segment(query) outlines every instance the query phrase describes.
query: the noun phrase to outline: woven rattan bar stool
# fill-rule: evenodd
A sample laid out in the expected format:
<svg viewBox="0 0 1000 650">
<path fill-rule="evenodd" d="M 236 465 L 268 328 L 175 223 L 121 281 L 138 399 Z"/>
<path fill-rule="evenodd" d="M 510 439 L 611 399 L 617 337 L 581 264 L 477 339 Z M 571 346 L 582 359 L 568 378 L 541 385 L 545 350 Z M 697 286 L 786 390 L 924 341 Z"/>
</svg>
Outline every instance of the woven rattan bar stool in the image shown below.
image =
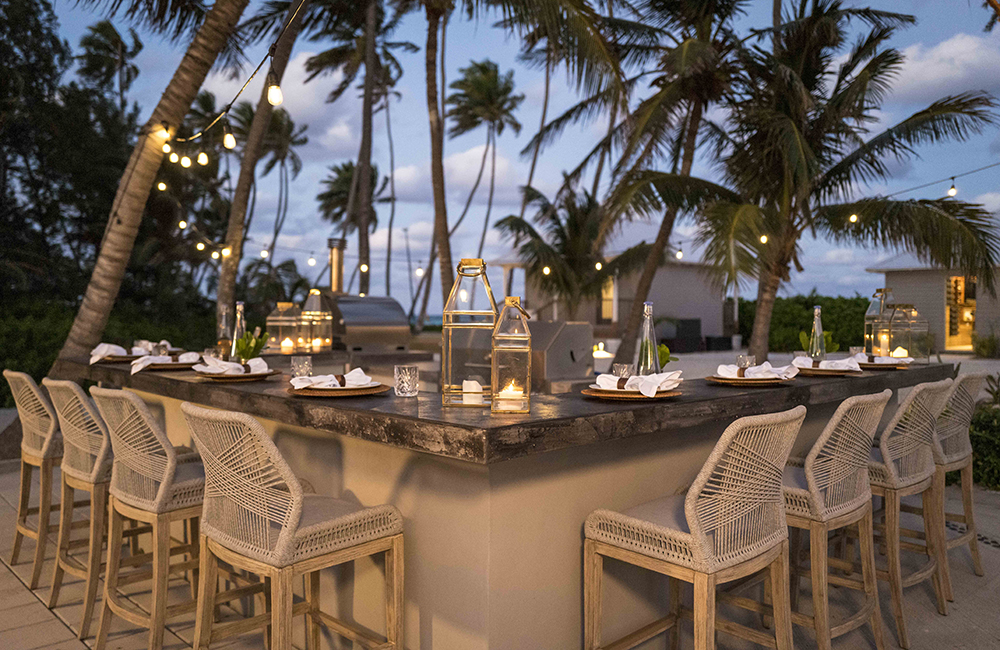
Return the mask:
<svg viewBox="0 0 1000 650">
<path fill-rule="evenodd" d="M 778 650 L 791 650 L 792 644 L 788 581 L 788 543 L 781 475 L 806 412 L 803 405 L 782 413 L 741 418 L 728 426 L 686 495 L 667 496 L 621 512 L 596 510 L 586 519 L 584 550 L 584 650 L 631 648 L 670 629 L 674 648 L 678 643 L 680 617 L 693 617 L 696 650 L 714 650 L 716 629 Z M 608 645 L 602 644 L 602 582 L 604 557 L 609 557 L 664 574 L 671 580 L 671 613 Z M 729 597 L 728 601 L 774 617 L 774 637 L 734 622 L 716 618 L 716 586 L 768 569 L 765 583 L 773 593 L 773 607 L 766 607 L 747 598 Z M 678 580 L 694 584 L 694 611 L 681 608 Z"/>
<path fill-rule="evenodd" d="M 197 454 L 178 454 L 139 396 L 127 391 L 93 387 L 91 393 L 109 431 L 114 457 L 110 484 L 108 552 L 103 604 L 95 648 L 104 650 L 113 613 L 135 625 L 149 629 L 149 649 L 156 650 L 162 647 L 165 620 L 196 610 L 196 600 L 167 606 L 168 579 L 172 572 L 193 571 L 192 592 L 196 589 L 198 561 L 197 532 L 205 485 L 204 469 Z M 152 552 L 121 559 L 121 549 L 124 541 L 123 522 L 126 518 L 150 524 L 153 542 Z M 152 579 L 152 605 L 148 613 L 119 597 L 119 587 Z M 191 543 L 171 546 L 170 529 L 173 522 L 184 522 L 190 526 Z M 138 566 L 151 561 L 152 569 L 136 570 L 121 576 L 121 568 Z M 187 552 L 191 559 L 170 565 L 170 556 Z"/>
<path fill-rule="evenodd" d="M 201 543 L 201 579 L 194 648 L 207 648 L 212 641 L 270 625 L 271 650 L 292 650 L 292 617 L 306 613 L 309 624 L 306 634 L 308 648 L 319 650 L 320 624 L 364 648 L 403 650 L 403 542 L 401 514 L 391 504 L 365 508 L 336 498 L 304 494 L 300 484 L 258 421 L 244 414 L 210 410 L 185 403 L 181 406 L 205 464 L 206 484 Z M 319 570 L 380 553 L 385 553 L 386 639 L 379 638 L 369 631 L 320 611 Z M 270 614 L 214 626 L 213 603 L 218 601 L 215 576 L 219 560 L 270 580 Z M 307 601 L 294 604 L 292 590 L 294 577 L 308 575 Z"/>
<path fill-rule="evenodd" d="M 899 646 L 909 648 L 903 605 L 903 589 L 932 578 L 939 613 L 947 616 L 948 610 L 944 592 L 942 567 L 946 559 L 943 543 L 943 523 L 939 523 L 937 513 L 933 505 L 937 501 L 933 452 L 936 421 L 943 409 L 952 379 L 937 382 L 920 384 L 911 389 L 880 436 L 878 446 L 872 449 L 869 468 L 872 493 L 883 498 L 885 523 L 876 527 L 886 548 L 888 571 L 878 571 L 878 578 L 889 581 L 891 600 Z M 929 536 L 925 546 L 901 541 L 901 534 L 912 536 L 913 531 L 903 530 L 900 524 L 901 502 L 902 497 L 918 494 L 922 497 L 924 526 Z M 901 550 L 926 554 L 927 562 L 908 576 L 902 576 Z"/>
<path fill-rule="evenodd" d="M 873 440 L 884 409 L 892 395 L 891 389 L 878 394 L 850 397 L 841 404 L 805 458 L 790 460 L 783 477 L 786 517 L 790 530 L 792 623 L 815 630 L 818 649 L 829 650 L 833 638 L 846 634 L 867 622 L 871 626 L 877 649 L 882 650 L 884 643 L 878 596 L 873 539 L 872 499 L 868 473 L 868 463 Z M 849 526 L 857 526 L 861 553 L 861 577 L 828 574 L 828 566 L 853 571 L 852 564 L 828 557 L 829 532 Z M 860 611 L 831 628 L 828 593 L 829 583 L 865 592 L 865 602 Z M 813 613 L 810 617 L 797 611 L 800 570 L 799 530 L 808 531 L 810 546 Z"/>
<path fill-rule="evenodd" d="M 4 369 L 3 374 L 11 387 L 23 433 L 21 446 L 20 491 L 11 560 L 11 565 L 16 565 L 24 536 L 36 541 L 34 560 L 29 587 L 33 590 L 37 588 L 42 568 L 49 533 L 57 529 L 50 522 L 50 513 L 60 505 L 51 502 L 53 467 L 62 456 L 62 441 L 55 412 L 48 400 L 31 377 L 24 373 Z M 29 507 L 33 467 L 39 468 L 39 507 Z M 33 528 L 29 526 L 27 519 L 31 514 L 38 514 L 38 524 Z"/>
</svg>

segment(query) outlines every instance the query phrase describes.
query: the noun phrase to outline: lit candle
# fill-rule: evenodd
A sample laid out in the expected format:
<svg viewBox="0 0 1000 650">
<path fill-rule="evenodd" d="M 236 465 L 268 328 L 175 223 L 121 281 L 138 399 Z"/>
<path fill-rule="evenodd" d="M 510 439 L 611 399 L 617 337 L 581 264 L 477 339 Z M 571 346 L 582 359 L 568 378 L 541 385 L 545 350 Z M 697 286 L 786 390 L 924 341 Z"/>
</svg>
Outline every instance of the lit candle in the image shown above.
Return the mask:
<svg viewBox="0 0 1000 650">
<path fill-rule="evenodd" d="M 291 338 L 286 337 L 280 344 L 281 353 L 291 355 L 294 351 L 294 343 Z"/>
<path fill-rule="evenodd" d="M 889 338 L 888 334 L 882 334 L 880 338 L 881 344 L 878 353 L 879 356 L 887 356 L 889 351 Z"/>
<path fill-rule="evenodd" d="M 522 401 L 524 397 L 524 391 L 516 386 L 513 380 L 509 384 L 502 389 L 497 395 L 498 402 L 497 405 L 497 410 L 521 410 L 522 406 Z"/>
<path fill-rule="evenodd" d="M 470 405 L 481 405 L 484 403 L 482 391 L 483 391 L 482 385 L 477 380 L 463 380 L 462 387 L 463 393 L 462 398 L 463 404 Z"/>
<path fill-rule="evenodd" d="M 320 353 L 322 346 L 322 339 L 318 338 L 313 339 L 311 346 L 313 353 Z"/>
<path fill-rule="evenodd" d="M 894 350 L 893 350 L 890 356 L 894 358 L 905 358 L 909 356 L 908 350 L 899 346 Z"/>
</svg>

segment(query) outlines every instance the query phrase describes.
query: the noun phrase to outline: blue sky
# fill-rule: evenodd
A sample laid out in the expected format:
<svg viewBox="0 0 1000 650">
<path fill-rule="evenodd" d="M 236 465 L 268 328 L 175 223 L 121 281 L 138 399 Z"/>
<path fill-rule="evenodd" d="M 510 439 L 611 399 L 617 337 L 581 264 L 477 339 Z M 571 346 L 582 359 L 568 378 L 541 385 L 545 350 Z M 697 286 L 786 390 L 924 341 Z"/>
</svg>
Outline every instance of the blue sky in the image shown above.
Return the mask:
<svg viewBox="0 0 1000 650">
<path fill-rule="evenodd" d="M 918 24 L 899 32 L 893 42 L 908 58 L 883 109 L 883 123 L 889 126 L 944 95 L 979 89 L 1000 95 L 1000 30 L 993 34 L 982 32 L 989 15 L 976 0 L 945 2 L 930 0 L 848 2 L 844 3 L 915 14 Z M 319 219 L 315 197 L 330 165 L 356 158 L 360 133 L 360 101 L 351 95 L 329 105 L 324 100 L 339 79 L 325 76 L 305 84 L 304 61 L 325 44 L 300 40 L 296 45 L 283 85 L 285 106 L 297 124 L 308 124 L 309 143 L 299 150 L 306 165 L 292 184 L 290 212 L 276 251 L 278 261 L 293 256 L 304 271 L 311 249 L 321 256 L 332 228 Z M 429 143 L 423 69 L 424 17 L 419 13 L 405 18 L 395 37 L 421 46 L 420 53 L 400 55 L 405 73 L 397 88 L 402 98 L 392 106 L 396 166 L 397 212 L 392 264 L 393 296 L 407 307 L 409 294 L 402 228 L 408 228 L 413 266 L 426 265 L 433 213 L 429 175 Z M 517 91 L 527 96 L 516 115 L 523 127 L 519 138 L 509 131 L 500 139 L 497 157 L 497 186 L 492 221 L 519 209 L 518 186 L 526 181 L 529 163 L 518 154 L 539 126 L 543 91 L 543 74 L 518 62 L 519 43 L 492 26 L 497 16 L 489 15 L 470 21 L 456 19 L 449 25 L 447 43 L 447 78 L 452 81 L 470 60 L 493 59 L 503 70 L 514 69 Z M 829 295 L 869 294 L 881 278 L 863 271 L 866 266 L 892 252 L 848 247 L 805 238 L 802 243 L 804 272 L 795 274 L 782 290 L 787 295 L 816 289 Z M 897 191 L 995 162 L 1000 151 L 1000 132 L 993 128 L 965 143 L 924 147 L 914 162 L 898 167 L 890 184 L 859 189 L 859 195 Z M 129 96 L 140 104 L 144 120 L 158 99 L 183 53 L 183 48 L 150 34 L 141 34 L 146 46 L 137 61 L 142 71 Z M 560 140 L 543 152 L 536 174 L 536 187 L 549 194 L 603 134 L 605 122 L 568 129 Z M 485 143 L 485 132 L 476 132 L 445 142 L 449 221 L 454 223 L 473 184 Z M 486 208 L 486 185 L 484 181 L 461 228 L 452 241 L 453 258 L 474 256 Z M 996 168 L 958 180 L 959 198 L 981 202 L 992 211 L 1000 210 L 1000 186 Z M 259 180 L 258 206 L 250 238 L 261 243 L 269 241 L 277 199 L 277 173 Z M 54 2 L 63 37 L 76 47 L 86 27 L 101 17 L 68 0 Z M 372 287 L 375 294 L 383 293 L 388 206 L 379 210 L 380 225 L 372 240 Z M 621 232 L 610 248 L 618 251 L 643 240 L 653 240 L 658 223 L 634 223 Z M 550 119 L 580 99 L 563 75 L 555 77 L 549 111 Z M 389 162 L 383 114 L 376 115 L 373 156 L 383 175 L 389 172 Z M 769 23 L 771 0 L 753 0 L 740 27 L 763 26 Z M 242 83 L 213 74 L 205 84 L 223 106 Z M 485 258 L 509 257 L 509 248 L 491 227 Z M 907 195 L 915 198 L 944 196 L 949 181 Z M 689 222 L 675 228 L 674 246 L 693 232 Z M 698 159 L 693 174 L 715 178 L 711 166 Z M 255 80 L 240 99 L 258 100 L 261 80 Z M 440 309 L 440 290 L 432 294 L 431 313 Z M 245 257 L 257 256 L 260 244 L 249 244 Z M 266 49 L 262 45 L 249 53 L 257 61 Z M 261 2 L 253 0 L 244 17 L 251 16 Z M 356 240 L 350 240 L 348 255 L 356 251 Z M 684 246 L 688 259 L 697 253 Z M 499 269 L 493 283 L 499 287 Z"/>
</svg>

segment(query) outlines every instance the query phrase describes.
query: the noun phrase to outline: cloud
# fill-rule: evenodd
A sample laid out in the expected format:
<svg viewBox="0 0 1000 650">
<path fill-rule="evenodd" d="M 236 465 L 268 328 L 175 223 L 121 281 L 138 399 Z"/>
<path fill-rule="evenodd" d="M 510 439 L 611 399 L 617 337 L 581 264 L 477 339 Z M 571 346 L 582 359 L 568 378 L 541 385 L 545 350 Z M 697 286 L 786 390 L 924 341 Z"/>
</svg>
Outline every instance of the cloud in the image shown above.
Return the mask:
<svg viewBox="0 0 1000 650">
<path fill-rule="evenodd" d="M 988 192 L 977 196 L 971 201 L 974 203 L 982 204 L 985 209 L 995 213 L 1000 211 L 1000 192 Z"/>
<path fill-rule="evenodd" d="M 1000 68 L 1000 35 L 979 36 L 959 33 L 936 45 L 929 47 L 921 43 L 910 46 L 903 50 L 906 59 L 893 89 L 892 99 L 913 102 L 932 102 L 944 96 L 973 90 L 1000 91 L 1000 83 L 996 76 L 983 72 Z"/>
<path fill-rule="evenodd" d="M 476 182 L 483 160 L 485 145 L 478 145 L 464 151 L 454 153 L 445 157 L 444 162 L 447 195 L 450 211 L 453 203 L 460 210 Z M 520 205 L 520 187 L 527 175 L 521 165 L 513 162 L 499 150 L 496 156 L 496 176 L 494 194 L 494 207 Z M 397 167 L 395 177 L 397 195 L 401 201 L 428 202 L 433 200 L 429 161 L 421 164 Z M 489 194 L 491 160 L 488 154 L 479 186 L 473 199 L 473 205 L 486 205 Z"/>
<path fill-rule="evenodd" d="M 853 264 L 856 260 L 854 249 L 848 249 L 840 248 L 826 251 L 823 255 L 822 262 L 825 265 L 840 265 Z"/>
</svg>

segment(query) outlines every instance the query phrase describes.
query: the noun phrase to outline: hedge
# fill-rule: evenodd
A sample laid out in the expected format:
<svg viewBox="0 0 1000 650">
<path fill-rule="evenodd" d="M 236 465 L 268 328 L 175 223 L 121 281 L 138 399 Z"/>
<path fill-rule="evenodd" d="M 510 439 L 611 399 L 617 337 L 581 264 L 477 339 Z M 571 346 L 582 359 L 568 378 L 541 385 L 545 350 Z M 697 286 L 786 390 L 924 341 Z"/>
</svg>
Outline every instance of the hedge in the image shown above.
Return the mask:
<svg viewBox="0 0 1000 650">
<path fill-rule="evenodd" d="M 853 297 L 838 297 L 820 296 L 814 290 L 808 294 L 776 299 L 772 316 L 769 341 L 770 351 L 789 352 L 801 349 L 799 332 L 811 332 L 814 305 L 822 307 L 822 319 L 824 331 L 832 333 L 832 340 L 840 345 L 840 351 L 846 351 L 851 346 L 863 346 L 864 334 L 864 315 L 870 300 L 858 294 Z M 739 309 L 739 329 L 744 341 L 749 341 L 756 311 L 756 302 L 741 299 Z"/>
</svg>

